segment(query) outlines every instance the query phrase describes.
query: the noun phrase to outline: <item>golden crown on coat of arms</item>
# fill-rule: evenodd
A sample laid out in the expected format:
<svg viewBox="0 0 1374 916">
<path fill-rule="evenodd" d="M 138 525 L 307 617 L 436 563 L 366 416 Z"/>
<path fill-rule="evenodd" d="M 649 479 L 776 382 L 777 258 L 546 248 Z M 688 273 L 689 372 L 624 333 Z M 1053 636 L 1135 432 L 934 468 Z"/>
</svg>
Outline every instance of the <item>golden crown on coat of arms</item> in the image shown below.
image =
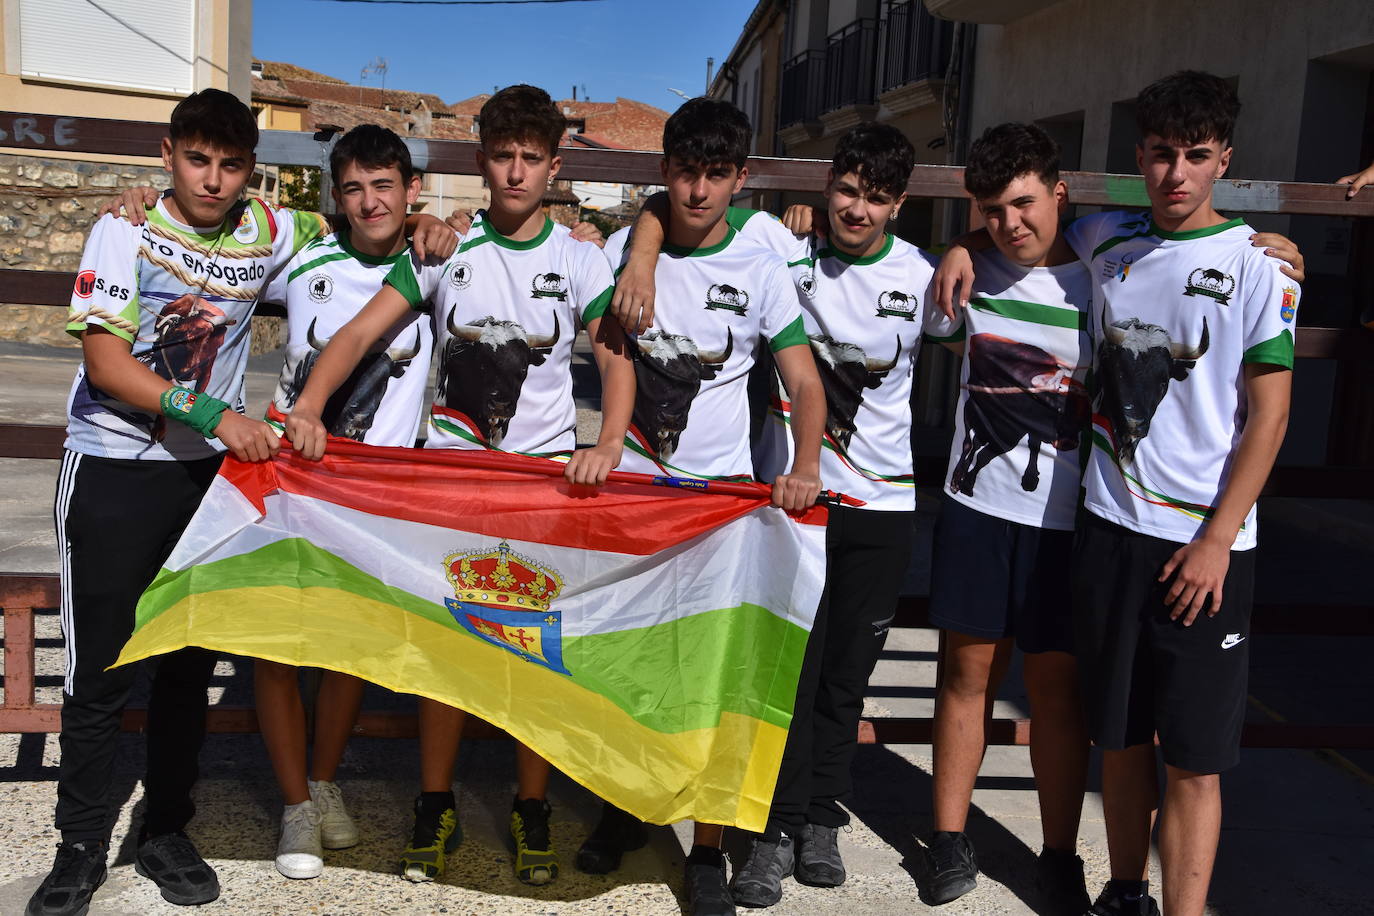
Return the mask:
<svg viewBox="0 0 1374 916">
<path fill-rule="evenodd" d="M 455 589 L 455 598 L 460 601 L 518 610 L 545 611 L 563 588 L 563 580 L 556 572 L 512 551 L 504 538 L 495 549 L 477 549 L 450 554 L 445 561 L 447 577 Z"/>
</svg>

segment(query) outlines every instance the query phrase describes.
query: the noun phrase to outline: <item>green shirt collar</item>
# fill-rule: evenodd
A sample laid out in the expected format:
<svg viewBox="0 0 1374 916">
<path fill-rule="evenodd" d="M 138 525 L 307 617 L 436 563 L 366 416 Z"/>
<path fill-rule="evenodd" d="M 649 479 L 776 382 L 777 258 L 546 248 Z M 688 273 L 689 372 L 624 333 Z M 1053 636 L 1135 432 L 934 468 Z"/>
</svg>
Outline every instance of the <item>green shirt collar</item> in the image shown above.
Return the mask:
<svg viewBox="0 0 1374 916">
<path fill-rule="evenodd" d="M 546 214 L 543 226 L 536 236 L 526 241 L 517 241 L 501 234 L 486 217 L 486 211 L 482 211 L 483 221 L 483 230 L 489 240 L 506 249 L 520 251 L 533 249 L 538 247 L 550 236 L 554 223 Z"/>
<path fill-rule="evenodd" d="M 1245 221 L 1241 218 L 1237 217 L 1217 225 L 1181 232 L 1169 232 L 1162 229 L 1156 224 L 1152 217 L 1150 221 L 1150 234 L 1165 240 L 1187 241 L 1210 236 L 1241 226 Z"/>
<path fill-rule="evenodd" d="M 715 254 L 723 250 L 733 241 L 737 234 L 736 230 L 727 224 L 727 231 L 723 239 L 713 246 L 692 248 L 674 245 L 665 241 L 661 247 L 662 252 L 681 257 L 701 257 Z"/>
<path fill-rule="evenodd" d="M 379 257 L 362 253 L 352 246 L 350 241 L 349 232 L 345 231 L 336 232 L 336 238 L 341 248 L 352 257 L 362 263 L 375 266 L 395 264 L 409 250 L 407 245 L 395 254 L 383 257 Z"/>
<path fill-rule="evenodd" d="M 885 233 L 883 246 L 872 255 L 858 256 L 848 254 L 836 248 L 827 246 L 818 253 L 817 257 L 833 257 L 847 264 L 858 266 L 873 264 L 883 259 L 891 250 L 893 246 L 893 236 L 889 233 Z"/>
</svg>

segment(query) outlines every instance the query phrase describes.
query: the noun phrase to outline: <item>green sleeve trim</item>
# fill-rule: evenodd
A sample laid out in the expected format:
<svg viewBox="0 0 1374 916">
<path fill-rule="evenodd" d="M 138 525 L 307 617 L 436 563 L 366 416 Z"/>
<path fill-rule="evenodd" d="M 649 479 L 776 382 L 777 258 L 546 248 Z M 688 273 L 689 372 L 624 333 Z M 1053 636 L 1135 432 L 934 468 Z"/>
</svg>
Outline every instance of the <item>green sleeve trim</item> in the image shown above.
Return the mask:
<svg viewBox="0 0 1374 916">
<path fill-rule="evenodd" d="M 292 210 L 294 234 L 291 251 L 293 256 L 307 245 L 329 232 L 330 228 L 325 216 L 317 212 Z"/>
<path fill-rule="evenodd" d="M 1241 363 L 1263 363 L 1292 369 L 1294 360 L 1294 339 L 1290 329 L 1284 329 L 1275 337 L 1252 346 L 1244 352 Z"/>
<path fill-rule="evenodd" d="M 788 347 L 808 344 L 802 316 L 798 315 L 795 319 L 769 340 L 769 347 L 772 352 L 777 352 Z"/>
<path fill-rule="evenodd" d="M 582 322 L 584 327 L 594 320 L 601 318 L 609 308 L 614 292 L 614 284 L 607 288 L 587 305 L 582 314 Z"/>
<path fill-rule="evenodd" d="M 788 262 L 787 265 L 790 268 L 796 266 L 814 267 L 815 259 L 811 257 L 804 257 L 802 258 Z"/>
<path fill-rule="evenodd" d="M 950 336 L 940 336 L 927 332 L 923 334 L 923 339 L 928 342 L 939 344 L 964 342 L 967 337 L 967 326 L 961 323 Z"/>
<path fill-rule="evenodd" d="M 748 208 L 743 208 L 731 206 L 728 207 L 725 219 L 730 226 L 737 231 L 741 231 L 749 220 L 761 211 Z"/>
<path fill-rule="evenodd" d="M 386 276 L 384 283 L 393 287 L 404 297 L 412 309 L 420 310 L 425 300 L 409 259 L 397 263 Z"/>
<path fill-rule="evenodd" d="M 1104 242 L 1094 249 L 1089 259 L 1090 260 L 1096 259 L 1099 255 L 1122 243 L 1138 238 L 1149 236 L 1151 233 L 1148 225 L 1145 228 L 1132 234 L 1113 237 Z"/>
<path fill-rule="evenodd" d="M 288 276 L 288 282 L 295 280 L 298 276 L 321 265 L 331 261 L 348 259 L 352 257 L 349 253 L 341 251 L 337 251 L 331 254 L 324 255 L 320 257 L 309 261 L 291 271 Z"/>
</svg>

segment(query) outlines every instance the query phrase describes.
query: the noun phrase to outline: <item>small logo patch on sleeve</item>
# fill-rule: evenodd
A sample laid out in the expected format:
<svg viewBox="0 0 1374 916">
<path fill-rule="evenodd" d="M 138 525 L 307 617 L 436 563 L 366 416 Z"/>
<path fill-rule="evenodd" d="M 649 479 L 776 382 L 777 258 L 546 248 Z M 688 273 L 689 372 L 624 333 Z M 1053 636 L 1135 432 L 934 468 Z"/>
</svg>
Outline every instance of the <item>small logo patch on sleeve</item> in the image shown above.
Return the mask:
<svg viewBox="0 0 1374 916">
<path fill-rule="evenodd" d="M 168 408 L 182 413 L 189 414 L 194 406 L 197 396 L 196 392 L 187 389 L 177 388 L 168 394 L 166 401 Z"/>
</svg>

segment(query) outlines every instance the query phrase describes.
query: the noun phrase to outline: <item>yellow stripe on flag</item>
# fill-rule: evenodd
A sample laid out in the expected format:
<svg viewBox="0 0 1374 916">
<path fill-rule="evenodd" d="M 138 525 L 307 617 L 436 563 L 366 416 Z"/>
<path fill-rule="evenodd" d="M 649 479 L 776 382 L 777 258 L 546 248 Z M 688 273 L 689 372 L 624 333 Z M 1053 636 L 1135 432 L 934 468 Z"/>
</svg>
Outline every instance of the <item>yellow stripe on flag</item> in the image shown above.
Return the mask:
<svg viewBox="0 0 1374 916">
<path fill-rule="evenodd" d="M 669 824 L 688 818 L 760 832 L 764 829 L 787 731 L 759 719 L 725 711 L 717 726 L 668 734 L 643 726 L 609 700 L 560 675 L 471 636 L 381 602 L 333 588 L 272 586 L 222 590 L 189 595 L 143 625 L 124 647 L 116 666 L 192 645 L 289 664 L 342 671 L 396 691 L 419 694 L 462 709 L 496 723 L 588 789 L 650 823 Z M 502 686 L 519 681 L 522 695 L 536 698 L 515 704 Z"/>
</svg>

